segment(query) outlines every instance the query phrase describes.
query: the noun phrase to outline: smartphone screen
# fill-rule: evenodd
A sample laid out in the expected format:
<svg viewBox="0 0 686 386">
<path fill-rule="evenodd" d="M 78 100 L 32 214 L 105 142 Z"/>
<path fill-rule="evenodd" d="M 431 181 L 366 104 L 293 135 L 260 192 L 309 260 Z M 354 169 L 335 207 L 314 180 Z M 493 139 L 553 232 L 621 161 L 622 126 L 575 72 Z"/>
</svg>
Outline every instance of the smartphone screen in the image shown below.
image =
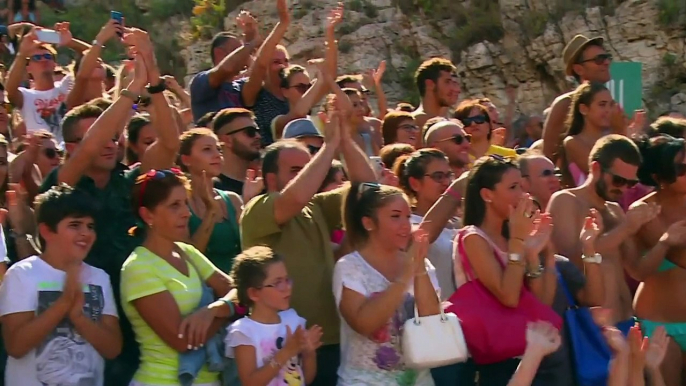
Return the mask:
<svg viewBox="0 0 686 386">
<path fill-rule="evenodd" d="M 377 178 L 381 178 L 381 177 L 385 168 L 385 166 L 381 158 L 382 157 L 374 156 L 369 157 L 375 172 Z"/>
<path fill-rule="evenodd" d="M 51 30 L 44 29 L 36 31 L 36 36 L 39 41 L 44 43 L 53 44 L 59 44 L 60 42 L 60 38 L 59 34 L 55 31 Z"/>
<path fill-rule="evenodd" d="M 123 15 L 121 12 L 115 11 L 111 11 L 111 19 L 115 20 L 118 24 L 122 25 L 123 23 Z M 116 34 L 120 37 L 122 37 L 122 33 L 118 33 Z"/>
</svg>

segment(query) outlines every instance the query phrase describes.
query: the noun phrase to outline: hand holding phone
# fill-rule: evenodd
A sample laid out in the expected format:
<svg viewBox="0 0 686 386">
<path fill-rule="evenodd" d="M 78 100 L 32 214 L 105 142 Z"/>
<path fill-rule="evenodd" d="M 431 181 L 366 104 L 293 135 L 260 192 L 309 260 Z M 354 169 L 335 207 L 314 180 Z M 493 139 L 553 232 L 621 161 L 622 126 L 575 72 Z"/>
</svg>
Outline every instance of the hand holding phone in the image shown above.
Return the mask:
<svg viewBox="0 0 686 386">
<path fill-rule="evenodd" d="M 119 25 L 123 25 L 123 15 L 121 12 L 115 11 L 111 11 L 111 19 L 115 20 Z M 120 37 L 124 37 L 122 33 L 118 33 L 116 34 Z"/>
<path fill-rule="evenodd" d="M 371 162 L 375 173 L 378 179 L 382 177 L 385 166 L 380 156 L 370 156 L 369 159 Z"/>
<path fill-rule="evenodd" d="M 37 40 L 43 43 L 52 44 L 60 44 L 61 40 L 59 33 L 53 30 L 45 29 L 36 30 L 36 36 Z"/>
</svg>

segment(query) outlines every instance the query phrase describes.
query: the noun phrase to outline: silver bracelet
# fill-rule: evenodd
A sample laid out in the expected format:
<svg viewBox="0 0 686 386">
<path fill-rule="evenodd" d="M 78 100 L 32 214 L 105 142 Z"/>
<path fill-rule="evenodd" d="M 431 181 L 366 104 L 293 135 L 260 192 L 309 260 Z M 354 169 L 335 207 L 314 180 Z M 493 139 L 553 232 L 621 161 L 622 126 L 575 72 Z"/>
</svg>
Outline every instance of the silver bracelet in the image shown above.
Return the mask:
<svg viewBox="0 0 686 386">
<path fill-rule="evenodd" d="M 532 272 L 527 272 L 525 277 L 533 279 L 541 277 L 545 270 L 544 266 L 543 265 L 539 265 L 536 271 Z"/>
</svg>

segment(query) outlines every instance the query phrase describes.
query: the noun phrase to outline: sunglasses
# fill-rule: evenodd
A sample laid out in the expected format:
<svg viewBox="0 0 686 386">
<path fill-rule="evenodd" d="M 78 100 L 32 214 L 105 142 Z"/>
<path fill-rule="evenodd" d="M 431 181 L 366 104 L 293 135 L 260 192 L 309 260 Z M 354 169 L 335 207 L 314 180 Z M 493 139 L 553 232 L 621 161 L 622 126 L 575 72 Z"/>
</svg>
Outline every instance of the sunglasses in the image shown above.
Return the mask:
<svg viewBox="0 0 686 386">
<path fill-rule="evenodd" d="M 428 174 L 423 175 L 430 178 L 435 182 L 438 183 L 442 183 L 447 180 L 449 181 L 453 181 L 455 176 L 455 173 L 451 171 L 447 172 L 439 171 L 438 171 Z"/>
<path fill-rule="evenodd" d="M 273 288 L 279 291 L 285 291 L 293 285 L 293 280 L 290 278 L 285 278 L 287 279 L 277 281 L 276 283 L 263 285 L 261 288 Z"/>
<path fill-rule="evenodd" d="M 33 55 L 30 57 L 32 61 L 36 61 L 37 62 L 43 60 L 53 60 L 53 55 L 49 53 L 45 53 L 43 54 L 39 54 Z"/>
<path fill-rule="evenodd" d="M 311 155 L 314 155 L 322 148 L 311 145 L 307 145 L 308 150 Z"/>
<path fill-rule="evenodd" d="M 581 64 L 589 62 L 593 62 L 597 65 L 601 65 L 605 63 L 606 61 L 610 61 L 610 63 L 613 59 L 612 55 L 608 53 L 603 53 L 605 54 L 599 54 L 592 58 L 584 60 L 579 61 L 578 64 Z"/>
<path fill-rule="evenodd" d="M 45 148 L 43 151 L 44 155 L 49 159 L 54 159 L 58 157 L 59 155 L 58 151 L 56 149 L 52 148 Z"/>
<path fill-rule="evenodd" d="M 232 131 L 225 133 L 227 135 L 231 135 L 236 134 L 240 132 L 245 132 L 246 135 L 251 138 L 255 138 L 259 133 L 259 129 L 257 127 L 253 126 L 247 126 L 240 129 Z"/>
<path fill-rule="evenodd" d="M 437 142 L 451 141 L 458 145 L 462 145 L 466 140 L 467 144 L 471 142 L 471 135 L 467 134 L 463 135 L 458 134 L 451 137 L 446 138 L 438 141 Z"/>
<path fill-rule="evenodd" d="M 139 206 L 142 206 L 142 203 L 146 186 L 150 180 L 157 180 L 162 179 L 168 176 L 182 176 L 182 172 L 176 168 L 173 168 L 165 170 L 158 170 L 152 169 L 146 173 L 139 176 L 136 181 L 136 184 L 140 184 L 140 197 Z"/>
<path fill-rule="evenodd" d="M 358 201 L 362 196 L 362 195 L 368 191 L 378 191 L 381 187 L 381 185 L 377 183 L 363 182 L 365 183 L 361 183 L 358 189 L 358 196 L 357 194 Z"/>
<path fill-rule="evenodd" d="M 411 124 L 405 124 L 397 126 L 399 127 L 397 128 L 400 129 L 408 131 L 419 131 L 419 127 L 415 125 Z"/>
<path fill-rule="evenodd" d="M 487 117 L 484 115 L 477 115 L 477 116 L 460 119 L 460 120 L 463 124 L 465 127 L 469 126 L 473 123 L 478 124 L 482 124 L 489 121 Z"/>
<path fill-rule="evenodd" d="M 639 181 L 634 179 L 628 179 L 624 177 L 615 174 L 609 170 L 605 169 L 603 172 L 608 174 L 613 177 L 612 178 L 612 185 L 617 188 L 622 188 L 620 187 L 626 186 L 630 188 L 634 187 Z"/>
<path fill-rule="evenodd" d="M 557 174 L 555 170 L 553 169 L 545 169 L 540 173 L 540 177 L 548 177 L 557 176 Z M 531 177 L 528 175 L 522 175 L 522 177 Z"/>
<path fill-rule="evenodd" d="M 299 83 L 300 84 L 293 85 L 288 88 L 294 88 L 299 92 L 303 94 L 307 92 L 311 87 L 312 86 L 311 84 Z"/>
<path fill-rule="evenodd" d="M 13 109 L 12 104 L 7 102 L 3 102 L 2 105 L 2 106 L 6 111 L 10 115 Z"/>
<path fill-rule="evenodd" d="M 69 141 L 65 140 L 66 143 L 73 143 L 77 144 L 81 142 L 84 139 L 82 138 L 77 138 Z M 112 141 L 116 144 L 120 143 L 119 142 L 120 136 L 118 135 L 114 137 L 113 136 Z"/>
</svg>

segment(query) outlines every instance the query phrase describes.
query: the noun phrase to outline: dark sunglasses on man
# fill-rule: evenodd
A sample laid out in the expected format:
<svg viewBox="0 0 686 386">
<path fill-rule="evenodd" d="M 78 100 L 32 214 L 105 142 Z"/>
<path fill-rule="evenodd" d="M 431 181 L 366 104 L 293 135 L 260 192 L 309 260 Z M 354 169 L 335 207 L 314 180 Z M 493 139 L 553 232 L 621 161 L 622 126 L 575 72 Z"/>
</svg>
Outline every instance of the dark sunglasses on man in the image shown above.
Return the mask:
<svg viewBox="0 0 686 386">
<path fill-rule="evenodd" d="M 303 94 L 307 92 L 311 87 L 313 85 L 304 83 L 300 83 L 291 86 L 288 88 L 293 88 L 297 90 L 299 93 Z"/>
<path fill-rule="evenodd" d="M 36 61 L 36 62 L 44 60 L 53 60 L 53 55 L 49 53 L 44 53 L 42 54 L 36 54 L 31 56 L 30 58 L 32 61 Z"/>
<path fill-rule="evenodd" d="M 604 54 L 599 54 L 589 59 L 579 61 L 578 64 L 581 64 L 589 62 L 593 62 L 597 65 L 601 65 L 605 63 L 607 61 L 611 62 L 613 60 L 613 56 L 611 54 L 607 53 L 602 53 Z"/>
<path fill-rule="evenodd" d="M 471 135 L 468 134 L 464 135 L 457 134 L 457 135 L 452 136 L 441 140 L 435 141 L 438 142 L 451 141 L 458 145 L 462 145 L 465 141 L 469 143 L 471 142 Z"/>
<path fill-rule="evenodd" d="M 626 178 L 613 173 L 612 171 L 606 169 L 602 172 L 606 173 L 612 177 L 612 181 L 611 182 L 614 187 L 619 188 L 626 186 L 630 188 L 634 187 L 639 181 L 634 179 L 628 179 Z"/>
<path fill-rule="evenodd" d="M 257 127 L 253 126 L 248 126 L 232 131 L 223 134 L 228 135 L 233 135 L 241 132 L 245 132 L 246 135 L 251 138 L 255 138 L 259 133 L 259 131 Z"/>
</svg>

